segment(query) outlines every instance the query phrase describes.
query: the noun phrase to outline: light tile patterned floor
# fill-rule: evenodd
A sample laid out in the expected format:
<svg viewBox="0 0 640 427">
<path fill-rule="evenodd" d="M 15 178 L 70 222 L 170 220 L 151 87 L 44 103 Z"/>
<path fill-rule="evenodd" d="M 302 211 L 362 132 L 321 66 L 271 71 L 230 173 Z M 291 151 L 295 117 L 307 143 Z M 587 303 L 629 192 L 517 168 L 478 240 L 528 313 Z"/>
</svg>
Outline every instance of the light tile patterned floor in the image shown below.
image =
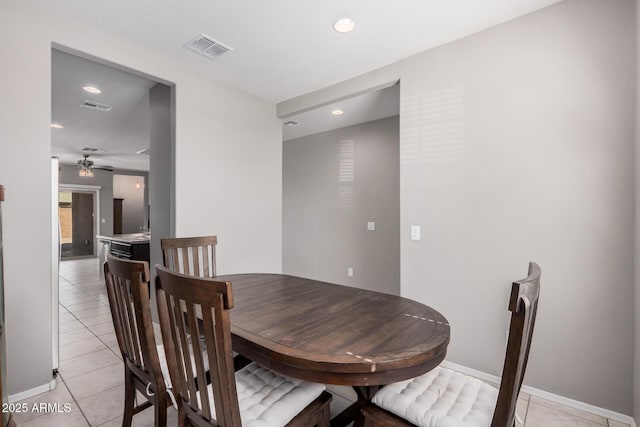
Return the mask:
<svg viewBox="0 0 640 427">
<path fill-rule="evenodd" d="M 83 260 L 63 261 L 60 267 L 60 367 L 55 390 L 25 400 L 29 407 L 34 403 L 70 403 L 70 412 L 54 413 L 30 412 L 15 414 L 19 427 L 79 427 L 96 426 L 114 427 L 121 426 L 124 388 L 123 383 L 123 368 L 109 312 L 108 301 L 103 280 L 99 278 L 99 266 L 97 258 Z M 519 399 L 518 414 L 526 427 L 630 427 L 626 424 L 524 394 Z M 333 396 L 331 410 L 332 416 L 348 406 L 355 398 L 355 393 L 349 387 L 330 386 Z M 153 410 L 147 410 L 134 417 L 133 427 L 153 426 Z M 177 425 L 177 413 L 170 407 L 167 426 Z"/>
</svg>

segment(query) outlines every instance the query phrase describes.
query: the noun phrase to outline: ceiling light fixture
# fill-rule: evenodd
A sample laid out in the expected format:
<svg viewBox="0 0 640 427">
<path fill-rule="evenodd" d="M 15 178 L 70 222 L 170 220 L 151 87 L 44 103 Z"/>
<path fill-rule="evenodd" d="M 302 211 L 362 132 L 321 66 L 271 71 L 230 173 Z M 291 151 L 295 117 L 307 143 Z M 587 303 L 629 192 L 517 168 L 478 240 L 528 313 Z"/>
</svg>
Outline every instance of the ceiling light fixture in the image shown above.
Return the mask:
<svg viewBox="0 0 640 427">
<path fill-rule="evenodd" d="M 341 33 L 347 33 L 351 31 L 355 28 L 355 23 L 352 19 L 348 18 L 342 18 L 337 20 L 336 20 L 333 25 L 334 30 Z"/>
<path fill-rule="evenodd" d="M 85 86 L 84 85 L 83 90 L 89 93 L 95 94 L 99 94 L 103 92 L 98 88 L 93 86 Z"/>
<path fill-rule="evenodd" d="M 79 176 L 82 177 L 94 177 L 94 173 L 92 169 L 82 167 L 79 171 Z"/>
<path fill-rule="evenodd" d="M 337 116 L 344 114 L 344 111 L 340 109 L 336 109 L 331 112 L 332 115 Z"/>
<path fill-rule="evenodd" d="M 93 177 L 94 175 L 93 168 L 94 162 L 88 159 L 89 155 L 87 154 L 83 154 L 83 159 L 78 161 L 77 164 L 79 168 L 79 176 L 82 177 Z"/>
<path fill-rule="evenodd" d="M 51 123 L 50 126 L 52 128 L 59 129 L 63 129 L 64 127 L 64 126 L 58 123 Z"/>
</svg>

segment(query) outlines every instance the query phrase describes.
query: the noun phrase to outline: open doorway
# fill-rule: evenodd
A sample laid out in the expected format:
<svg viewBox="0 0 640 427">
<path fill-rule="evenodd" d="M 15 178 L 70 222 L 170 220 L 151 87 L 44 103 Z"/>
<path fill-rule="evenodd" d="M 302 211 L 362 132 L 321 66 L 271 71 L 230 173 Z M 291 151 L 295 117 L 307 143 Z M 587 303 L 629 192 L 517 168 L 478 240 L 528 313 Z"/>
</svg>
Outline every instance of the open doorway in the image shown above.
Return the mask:
<svg viewBox="0 0 640 427">
<path fill-rule="evenodd" d="M 104 258 L 100 256 L 103 238 L 113 238 L 115 234 L 142 234 L 136 238 L 157 239 L 151 246 L 160 250 L 159 237 L 173 235 L 174 211 L 175 86 L 169 82 L 56 44 L 51 50 L 52 80 L 51 154 L 55 159 L 52 175 L 52 230 L 55 264 L 52 269 L 53 335 L 53 371 L 58 367 L 58 354 L 64 354 L 63 346 L 69 344 L 70 327 L 76 327 L 78 322 L 87 327 L 110 322 L 101 263 Z M 150 266 L 162 262 L 161 254 L 151 252 Z M 115 176 L 124 177 L 126 188 L 114 185 Z M 135 199 L 135 209 L 129 209 Z M 152 175 L 152 170 L 163 171 Z M 99 331 L 91 331 L 98 337 Z"/>
</svg>

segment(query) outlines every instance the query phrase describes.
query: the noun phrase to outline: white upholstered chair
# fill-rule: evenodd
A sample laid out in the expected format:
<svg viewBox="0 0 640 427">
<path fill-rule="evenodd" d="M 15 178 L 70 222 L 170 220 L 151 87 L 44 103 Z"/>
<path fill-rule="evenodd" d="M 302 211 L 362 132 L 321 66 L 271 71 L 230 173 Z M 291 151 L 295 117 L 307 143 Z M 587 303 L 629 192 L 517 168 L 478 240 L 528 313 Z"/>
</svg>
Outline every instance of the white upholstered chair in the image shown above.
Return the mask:
<svg viewBox="0 0 640 427">
<path fill-rule="evenodd" d="M 515 425 L 517 401 L 526 367 L 537 310 L 541 271 L 537 264 L 530 263 L 527 277 L 512 284 L 509 309 L 512 313 L 502 378 L 499 390 L 477 379 L 446 369 L 439 367 L 416 378 L 385 386 L 374 395 L 372 402 L 363 408 L 364 427 L 379 426 L 467 427 L 511 427 Z"/>
<path fill-rule="evenodd" d="M 169 372 L 178 407 L 180 425 L 205 426 L 294 427 L 329 427 L 329 407 L 331 396 L 323 384 L 311 383 L 283 376 L 252 363 L 235 372 L 232 356 L 230 324 L 230 311 L 233 306 L 232 286 L 230 282 L 221 282 L 214 279 L 184 275 L 157 265 L 156 288 L 160 323 Z M 205 377 L 206 365 L 210 367 L 210 385 Z M 188 341 L 189 336 L 202 338 Z"/>
</svg>

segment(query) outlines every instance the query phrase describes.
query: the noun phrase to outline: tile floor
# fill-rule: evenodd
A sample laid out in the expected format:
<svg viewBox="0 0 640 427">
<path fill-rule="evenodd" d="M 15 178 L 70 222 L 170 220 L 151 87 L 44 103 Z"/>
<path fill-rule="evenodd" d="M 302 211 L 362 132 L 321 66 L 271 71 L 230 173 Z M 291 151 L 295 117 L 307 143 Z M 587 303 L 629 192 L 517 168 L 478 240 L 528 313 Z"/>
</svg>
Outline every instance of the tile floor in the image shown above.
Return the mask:
<svg viewBox="0 0 640 427">
<path fill-rule="evenodd" d="M 60 268 L 60 356 L 59 373 L 55 390 L 22 401 L 30 406 L 34 403 L 51 403 L 70 404 L 70 412 L 52 413 L 27 412 L 15 414 L 19 427 L 53 426 L 78 427 L 96 426 L 115 427 L 121 425 L 124 393 L 123 378 L 123 368 L 110 315 L 104 282 L 99 278 L 99 266 L 97 258 L 80 260 L 62 261 Z M 526 427 L 562 427 L 566 426 L 585 427 L 629 427 L 628 425 L 593 414 L 577 410 L 535 397 L 523 393 L 519 400 L 518 414 Z M 332 415 L 346 407 L 356 397 L 350 388 L 330 386 L 334 396 L 331 407 Z M 153 426 L 153 410 L 147 410 L 134 417 L 133 426 Z M 177 412 L 170 407 L 168 417 L 168 426 L 177 425 Z"/>
</svg>

